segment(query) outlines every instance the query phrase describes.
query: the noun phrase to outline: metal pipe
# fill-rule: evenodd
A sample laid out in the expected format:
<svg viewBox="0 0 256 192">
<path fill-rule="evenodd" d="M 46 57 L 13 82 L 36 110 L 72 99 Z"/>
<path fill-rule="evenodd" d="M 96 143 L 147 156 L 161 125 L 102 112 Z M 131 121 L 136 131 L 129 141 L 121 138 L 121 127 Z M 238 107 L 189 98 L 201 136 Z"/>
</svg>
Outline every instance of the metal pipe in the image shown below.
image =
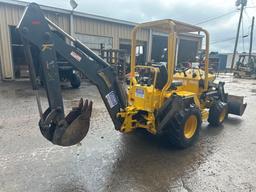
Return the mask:
<svg viewBox="0 0 256 192">
<path fill-rule="evenodd" d="M 46 17 L 45 18 L 49 25 L 50 25 L 56 29 L 57 29 L 57 31 L 64 35 L 66 37 L 70 40 L 74 42 L 76 41 L 76 39 L 67 33 L 57 25 L 51 21 L 51 20 Z"/>
<path fill-rule="evenodd" d="M 72 10 L 70 14 L 70 35 L 73 36 L 74 36 L 74 10 Z"/>
<path fill-rule="evenodd" d="M 36 75 L 35 69 L 31 52 L 30 48 L 30 44 L 29 43 L 26 39 L 22 38 L 22 41 L 24 45 L 24 52 L 26 60 L 29 66 L 30 82 L 31 80 L 32 86 L 36 96 L 36 100 L 40 117 L 41 119 L 43 116 L 43 112 L 40 99 L 39 92 L 39 88 Z"/>
<path fill-rule="evenodd" d="M 137 32 L 140 27 L 139 25 L 137 26 L 132 30 L 132 34 L 131 39 L 132 37 L 131 53 L 131 68 L 130 77 L 132 80 L 135 76 L 135 72 L 136 58 L 136 38 Z M 131 82 L 132 84 L 132 81 Z"/>
<path fill-rule="evenodd" d="M 254 24 L 255 17 L 253 15 L 252 21 L 251 32 L 250 37 L 250 41 L 249 56 L 249 62 L 251 62 L 252 48 L 253 42 L 253 38 Z"/>
<path fill-rule="evenodd" d="M 41 120 L 43 117 L 43 112 L 40 98 L 39 90 L 35 90 L 36 100 L 38 108 L 39 113 Z"/>
<path fill-rule="evenodd" d="M 171 85 L 173 81 L 174 70 L 175 64 L 176 42 L 176 32 L 170 32 L 168 36 L 168 59 L 167 68 L 168 78 L 167 82 L 163 88 L 162 90 L 159 105 L 160 103 L 161 107 L 164 101 L 164 93 L 168 90 Z"/>
<path fill-rule="evenodd" d="M 148 42 L 147 57 L 147 62 L 151 62 L 151 58 L 152 46 L 152 38 L 153 40 L 152 33 L 152 29 L 150 29 L 149 32 L 149 40 L 148 41 L 150 42 Z"/>
<path fill-rule="evenodd" d="M 205 91 L 209 90 L 208 89 L 208 85 L 209 79 L 208 81 L 209 67 L 209 44 L 210 40 L 209 33 L 207 30 L 202 29 L 202 32 L 204 32 L 206 36 L 205 39 L 206 39 L 205 52 L 205 70 L 204 68 L 205 73 L 204 88 Z"/>
</svg>

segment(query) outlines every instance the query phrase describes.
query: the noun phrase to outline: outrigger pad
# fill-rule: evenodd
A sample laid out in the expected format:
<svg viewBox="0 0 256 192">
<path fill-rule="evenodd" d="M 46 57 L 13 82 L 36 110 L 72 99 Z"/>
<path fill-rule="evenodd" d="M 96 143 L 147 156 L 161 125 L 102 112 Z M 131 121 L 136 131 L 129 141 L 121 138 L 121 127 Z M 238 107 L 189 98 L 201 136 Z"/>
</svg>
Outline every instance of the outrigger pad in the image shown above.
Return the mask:
<svg viewBox="0 0 256 192">
<path fill-rule="evenodd" d="M 228 113 L 240 116 L 242 116 L 247 106 L 247 103 L 244 103 L 244 97 L 240 96 L 228 95 Z"/>
<path fill-rule="evenodd" d="M 42 134 L 45 138 L 53 143 L 53 144 L 63 146 L 71 146 L 79 143 L 87 135 L 90 125 L 90 120 L 92 109 L 92 105 L 93 103 L 91 101 L 85 100 L 85 102 L 81 99 L 78 107 L 72 109 L 72 110 L 66 117 L 66 118 L 61 120 L 56 123 L 55 115 L 53 115 L 54 111 L 50 112 L 49 108 L 44 114 L 42 119 L 40 120 L 39 125 Z M 48 118 L 49 120 L 50 118 L 50 123 L 46 123 L 49 122 Z"/>
</svg>

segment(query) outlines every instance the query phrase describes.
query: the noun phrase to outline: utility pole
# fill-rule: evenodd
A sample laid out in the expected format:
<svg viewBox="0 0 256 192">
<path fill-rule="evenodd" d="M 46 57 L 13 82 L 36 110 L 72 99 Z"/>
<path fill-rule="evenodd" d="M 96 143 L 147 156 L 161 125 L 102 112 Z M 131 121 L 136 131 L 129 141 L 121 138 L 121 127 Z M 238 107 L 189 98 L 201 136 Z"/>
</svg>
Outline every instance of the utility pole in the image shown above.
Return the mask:
<svg viewBox="0 0 256 192">
<path fill-rule="evenodd" d="M 238 27 L 237 31 L 235 44 L 233 54 L 231 66 L 231 70 L 233 70 L 233 66 L 234 66 L 235 59 L 237 48 L 239 38 L 240 30 L 241 23 L 243 15 L 244 8 L 247 4 L 247 0 L 237 0 L 236 3 L 236 5 L 237 7 L 241 5 L 240 13 L 239 24 L 238 22 Z"/>
<path fill-rule="evenodd" d="M 253 15 L 251 29 L 250 38 L 250 42 L 249 57 L 249 62 L 251 62 L 252 47 L 253 42 L 253 38 L 254 24 L 255 17 Z"/>
</svg>

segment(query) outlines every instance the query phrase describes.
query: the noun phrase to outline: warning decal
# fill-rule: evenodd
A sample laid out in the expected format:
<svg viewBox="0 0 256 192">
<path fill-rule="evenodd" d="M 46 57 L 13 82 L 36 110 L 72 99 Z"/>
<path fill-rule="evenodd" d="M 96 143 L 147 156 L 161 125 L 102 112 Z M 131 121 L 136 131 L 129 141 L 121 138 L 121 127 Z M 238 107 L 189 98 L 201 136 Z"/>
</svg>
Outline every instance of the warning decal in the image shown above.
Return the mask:
<svg viewBox="0 0 256 192">
<path fill-rule="evenodd" d="M 144 90 L 142 89 L 136 89 L 136 94 L 135 92 L 136 97 L 143 98 L 144 98 Z"/>
<path fill-rule="evenodd" d="M 82 57 L 75 52 L 73 50 L 70 54 L 71 56 L 79 62 L 80 62 L 82 58 L 80 58 Z"/>
<path fill-rule="evenodd" d="M 110 93 L 105 96 L 107 100 L 110 107 L 111 108 L 112 108 L 118 104 L 114 91 L 111 91 Z"/>
</svg>

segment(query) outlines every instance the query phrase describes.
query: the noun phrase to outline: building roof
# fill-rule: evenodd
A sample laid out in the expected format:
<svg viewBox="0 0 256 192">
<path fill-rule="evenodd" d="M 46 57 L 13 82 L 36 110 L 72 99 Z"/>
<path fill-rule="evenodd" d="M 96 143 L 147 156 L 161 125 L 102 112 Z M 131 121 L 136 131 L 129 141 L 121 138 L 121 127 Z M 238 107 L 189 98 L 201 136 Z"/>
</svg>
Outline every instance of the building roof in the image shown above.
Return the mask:
<svg viewBox="0 0 256 192">
<path fill-rule="evenodd" d="M 75 16 L 79 16 L 88 18 L 98 20 L 110 22 L 120 24 L 132 26 L 135 26 L 137 23 L 132 22 L 123 20 L 116 19 L 108 17 L 101 16 L 92 14 L 89 14 L 82 12 L 73 11 L 73 13 Z M 70 10 L 59 8 L 52 7 L 43 5 L 40 5 L 40 6 L 43 10 L 56 12 L 66 14 L 71 14 L 72 11 Z M 25 7 L 30 3 L 28 2 L 20 1 L 16 0 L 0 0 L 0 3 L 2 3 L 19 6 Z"/>
<path fill-rule="evenodd" d="M 91 14 L 86 13 L 82 12 L 73 11 L 73 14 L 76 16 L 103 21 L 119 24 L 125 25 L 133 27 L 137 25 L 139 24 L 137 23 L 123 20 L 107 17 Z M 71 14 L 72 12 L 72 10 L 65 9 L 48 6 L 42 5 L 40 5 L 40 6 L 43 10 L 48 11 L 65 14 Z M 26 7 L 29 3 L 30 2 L 26 2 L 17 0 L 0 0 L 0 4 L 2 3 L 17 6 Z M 204 36 L 197 34 L 187 33 L 183 33 L 179 35 L 190 37 L 198 38 L 202 38 Z M 173 20 L 171 21 L 173 21 L 181 26 L 189 26 L 189 24 L 185 24 L 185 23 Z M 164 34 L 160 34 L 164 36 L 166 35 Z M 194 25 L 193 27 L 195 27 Z M 154 33 L 154 30 L 153 31 Z"/>
</svg>

